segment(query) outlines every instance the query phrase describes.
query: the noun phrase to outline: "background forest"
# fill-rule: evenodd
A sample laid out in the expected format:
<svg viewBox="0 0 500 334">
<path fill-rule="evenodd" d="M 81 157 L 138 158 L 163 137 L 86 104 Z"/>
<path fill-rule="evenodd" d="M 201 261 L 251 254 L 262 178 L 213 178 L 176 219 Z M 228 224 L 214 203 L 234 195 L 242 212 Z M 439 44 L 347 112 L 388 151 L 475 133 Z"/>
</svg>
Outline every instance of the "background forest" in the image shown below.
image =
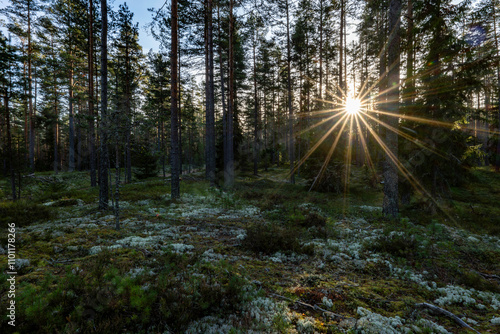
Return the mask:
<svg viewBox="0 0 500 334">
<path fill-rule="evenodd" d="M 160 45 L 160 51 L 145 51 L 140 44 L 138 23 L 126 3 L 88 0 L 6 0 L 0 10 L 0 227 L 17 224 L 17 322 L 21 333 L 148 333 L 351 332 L 368 333 L 490 331 L 500 330 L 500 205 L 500 3 L 496 0 L 279 0 L 167 1 L 158 8 L 151 8 L 147 28 Z M 6 304 L 8 287 L 2 274 L 1 302 Z M 0 253 L 6 254 L 7 237 L 1 234 Z M 3 318 L 1 328 L 12 329 Z"/>
</svg>

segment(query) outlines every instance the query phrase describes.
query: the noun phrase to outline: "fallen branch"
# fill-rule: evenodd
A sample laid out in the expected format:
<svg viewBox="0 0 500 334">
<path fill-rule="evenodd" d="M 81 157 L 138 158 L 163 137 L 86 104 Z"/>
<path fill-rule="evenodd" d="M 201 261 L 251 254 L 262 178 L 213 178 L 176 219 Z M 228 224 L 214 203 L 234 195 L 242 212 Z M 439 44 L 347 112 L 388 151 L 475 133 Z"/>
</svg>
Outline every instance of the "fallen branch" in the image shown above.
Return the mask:
<svg viewBox="0 0 500 334">
<path fill-rule="evenodd" d="M 478 271 L 475 272 L 477 273 L 481 276 L 486 279 L 494 279 L 500 281 L 500 276 L 496 275 L 493 275 L 482 273 Z"/>
<path fill-rule="evenodd" d="M 440 314 L 446 316 L 450 318 L 462 327 L 468 328 L 476 333 L 481 334 L 473 328 L 458 317 L 456 316 L 452 313 L 446 310 L 431 304 L 427 303 L 417 303 L 414 307 L 421 308 L 425 308 L 430 310 L 438 314 Z"/>
<path fill-rule="evenodd" d="M 313 305 L 309 304 L 299 301 L 295 301 L 289 298 L 279 295 L 273 293 L 269 294 L 274 297 L 282 299 L 298 305 L 318 311 L 320 311 L 332 317 L 333 318 L 342 319 L 354 319 L 354 318 L 337 314 L 322 308 L 317 305 Z"/>
</svg>

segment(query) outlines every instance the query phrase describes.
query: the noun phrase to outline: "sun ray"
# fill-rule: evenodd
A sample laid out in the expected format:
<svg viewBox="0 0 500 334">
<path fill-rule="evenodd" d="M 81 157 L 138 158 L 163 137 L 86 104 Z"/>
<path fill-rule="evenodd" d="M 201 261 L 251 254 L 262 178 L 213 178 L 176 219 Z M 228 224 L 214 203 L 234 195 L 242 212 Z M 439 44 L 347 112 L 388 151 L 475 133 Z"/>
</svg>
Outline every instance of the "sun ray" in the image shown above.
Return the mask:
<svg viewBox="0 0 500 334">
<path fill-rule="evenodd" d="M 319 173 L 315 179 L 309 190 L 310 191 L 313 189 L 317 181 L 321 179 L 323 174 L 324 170 L 328 164 L 341 136 L 344 129 L 347 123 L 348 122 L 343 122 L 340 130 L 336 138 L 329 151 L 326 159 L 321 168 Z"/>
<path fill-rule="evenodd" d="M 359 119 L 360 115 L 356 115 L 355 119 L 357 126 L 358 131 L 360 140 L 365 154 L 365 156 L 368 162 L 369 167 L 377 178 L 378 179 L 375 167 L 371 158 L 371 156 L 369 152 L 367 143 L 366 143 L 362 129 L 359 123 Z"/>
<path fill-rule="evenodd" d="M 296 137 L 300 136 L 305 133 L 327 122 L 334 119 L 335 118 L 345 114 L 345 112 L 341 112 L 333 115 L 327 118 L 323 119 L 318 122 L 299 132 L 295 134 Z"/>
<path fill-rule="evenodd" d="M 346 168 L 344 184 L 343 212 L 344 216 L 346 211 L 348 194 L 349 190 L 348 187 L 350 176 L 352 156 L 352 146 L 353 124 L 353 118 L 359 113 L 350 113 L 349 116 L 349 123 L 348 140 L 348 144 L 346 154 L 346 162 L 345 166 Z"/>
<path fill-rule="evenodd" d="M 424 149 L 428 150 L 437 155 L 445 159 L 449 159 L 447 157 L 440 152 L 428 146 L 427 146 L 421 141 L 417 138 L 413 137 L 402 131 L 397 129 L 378 119 L 368 114 L 366 114 L 367 117 L 371 119 L 385 127 L 395 133 L 412 142 L 418 146 Z"/>
<path fill-rule="evenodd" d="M 338 125 L 342 123 L 342 121 L 349 115 L 345 114 L 344 114 L 342 118 L 337 121 L 323 136 L 304 156 L 299 161 L 294 168 L 293 173 L 295 173 L 298 169 L 310 156 L 324 141 L 335 129 Z"/>
<path fill-rule="evenodd" d="M 396 166 L 399 171 L 418 192 L 424 195 L 431 200 L 434 204 L 438 208 L 445 214 L 454 222 L 455 222 L 454 218 L 442 207 L 416 178 L 397 158 L 394 154 L 368 124 L 365 120 L 361 117 L 362 122 L 368 127 L 369 131 L 382 148 L 389 158 Z"/>
</svg>

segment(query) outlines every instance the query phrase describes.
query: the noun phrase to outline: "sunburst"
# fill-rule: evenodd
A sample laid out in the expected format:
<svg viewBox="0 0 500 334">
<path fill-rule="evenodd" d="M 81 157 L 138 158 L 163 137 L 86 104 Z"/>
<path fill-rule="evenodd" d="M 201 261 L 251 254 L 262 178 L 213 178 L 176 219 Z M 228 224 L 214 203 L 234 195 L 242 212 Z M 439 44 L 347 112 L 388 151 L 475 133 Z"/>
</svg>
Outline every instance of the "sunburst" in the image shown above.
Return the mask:
<svg viewBox="0 0 500 334">
<path fill-rule="evenodd" d="M 415 188 L 417 192 L 427 197 L 450 218 L 448 214 L 431 195 L 405 165 L 401 159 L 390 150 L 374 126 L 382 127 L 396 134 L 421 148 L 446 159 L 446 155 L 442 152 L 397 127 L 392 126 L 379 119 L 379 115 L 414 121 L 429 125 L 459 130 L 467 130 L 463 128 L 457 128 L 456 123 L 450 123 L 390 112 L 374 106 L 379 96 L 384 96 L 389 90 L 400 88 L 396 86 L 377 94 L 372 93 L 377 87 L 374 85 L 367 89 L 363 89 L 358 95 L 349 94 L 337 86 L 338 94 L 328 92 L 332 100 L 320 100 L 324 104 L 329 103 L 332 107 L 328 109 L 315 111 L 308 114 L 309 116 L 316 115 L 324 116 L 316 124 L 312 124 L 296 135 L 300 135 L 327 122 L 335 121 L 325 132 L 321 137 L 302 157 L 296 164 L 292 172 L 295 172 L 327 138 L 334 136 L 334 140 L 316 177 L 310 188 L 310 192 L 321 179 L 345 130 L 347 134 L 347 144 L 345 158 L 346 173 L 344 181 L 344 210 L 347 205 L 347 199 L 353 142 L 354 136 L 358 136 L 361 146 L 366 158 L 366 163 L 375 176 L 376 170 L 367 143 L 367 136 L 371 136 L 374 142 L 378 144 L 387 157 L 397 168 L 402 176 Z M 365 83 L 362 88 L 366 87 Z"/>
</svg>

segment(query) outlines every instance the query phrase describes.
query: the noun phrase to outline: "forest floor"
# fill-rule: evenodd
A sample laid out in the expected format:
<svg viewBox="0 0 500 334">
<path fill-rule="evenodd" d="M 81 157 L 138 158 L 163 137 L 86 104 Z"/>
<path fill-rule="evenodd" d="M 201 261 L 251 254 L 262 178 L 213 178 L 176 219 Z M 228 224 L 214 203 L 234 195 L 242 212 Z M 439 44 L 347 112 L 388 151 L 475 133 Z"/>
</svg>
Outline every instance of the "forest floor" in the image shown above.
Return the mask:
<svg viewBox="0 0 500 334">
<path fill-rule="evenodd" d="M 16 223 L 16 327 L 8 326 L 9 319 L 2 315 L 0 332 L 39 333 L 402 333 L 462 333 L 468 330 L 449 317 L 428 311 L 421 303 L 428 303 L 450 312 L 480 333 L 500 333 L 500 175 L 483 168 L 473 170 L 470 181 L 437 200 L 445 213 L 430 215 L 427 202 L 418 196 L 402 209 L 401 218 L 395 221 L 386 220 L 381 214 L 382 193 L 381 184 L 370 185 L 362 169 L 353 168 L 348 194 L 309 192 L 301 179 L 294 186 L 285 182 L 287 168 L 273 168 L 259 176 L 239 175 L 234 190 L 230 192 L 210 188 L 200 172 L 182 176 L 180 200 L 171 200 L 168 179 L 153 178 L 122 185 L 120 192 L 120 230 L 116 231 L 114 211 L 102 212 L 97 210 L 98 189 L 89 188 L 89 174 L 82 172 L 53 174 L 41 173 L 23 179 L 25 199 L 15 203 L 7 202 L 8 183 L 0 178 L 0 253 L 6 254 L 8 241 L 7 224 Z M 6 312 L 9 288 L 6 255 L 0 258 L 0 312 Z"/>
</svg>

